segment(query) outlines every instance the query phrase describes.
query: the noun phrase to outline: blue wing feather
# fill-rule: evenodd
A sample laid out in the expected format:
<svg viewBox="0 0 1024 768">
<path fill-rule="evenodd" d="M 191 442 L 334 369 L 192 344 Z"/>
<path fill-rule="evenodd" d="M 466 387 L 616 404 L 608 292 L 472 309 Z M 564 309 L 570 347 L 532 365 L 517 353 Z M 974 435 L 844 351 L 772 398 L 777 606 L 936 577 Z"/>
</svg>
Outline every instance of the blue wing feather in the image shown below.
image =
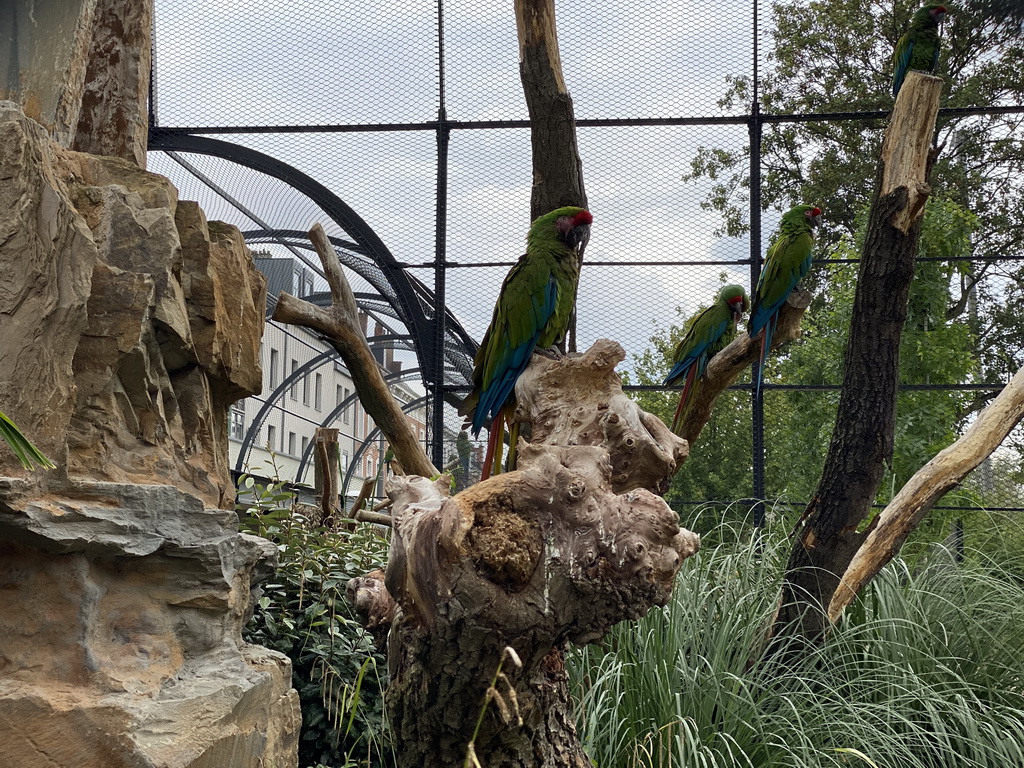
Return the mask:
<svg viewBox="0 0 1024 768">
<path fill-rule="evenodd" d="M 552 274 L 544 290 L 531 296 L 528 317 L 531 332 L 525 341 L 509 351 L 497 368 L 491 381 L 481 390 L 478 402 L 471 421 L 471 430 L 476 437 L 485 424 L 495 419 L 512 395 L 516 382 L 529 363 L 532 353 L 543 330 L 554 313 L 557 297 L 557 282 Z"/>
</svg>

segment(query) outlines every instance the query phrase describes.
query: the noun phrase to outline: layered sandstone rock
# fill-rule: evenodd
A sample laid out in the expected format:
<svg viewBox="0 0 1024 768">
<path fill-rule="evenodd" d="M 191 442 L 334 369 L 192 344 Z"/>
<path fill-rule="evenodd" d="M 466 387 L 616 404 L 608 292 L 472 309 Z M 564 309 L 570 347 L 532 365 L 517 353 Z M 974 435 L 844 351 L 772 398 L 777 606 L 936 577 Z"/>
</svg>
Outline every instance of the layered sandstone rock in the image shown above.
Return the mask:
<svg viewBox="0 0 1024 768">
<path fill-rule="evenodd" d="M 255 585 L 271 571 L 276 551 L 270 543 L 237 532 L 227 456 L 227 408 L 233 400 L 260 391 L 259 347 L 264 316 L 264 284 L 237 229 L 207 221 L 196 203 L 179 202 L 171 182 L 124 160 L 68 151 L 11 102 L 0 102 L 0 406 L 58 466 L 58 470 L 26 472 L 0 444 L 0 766 L 151 767 L 295 766 L 300 713 L 287 658 L 240 640 Z"/>
</svg>

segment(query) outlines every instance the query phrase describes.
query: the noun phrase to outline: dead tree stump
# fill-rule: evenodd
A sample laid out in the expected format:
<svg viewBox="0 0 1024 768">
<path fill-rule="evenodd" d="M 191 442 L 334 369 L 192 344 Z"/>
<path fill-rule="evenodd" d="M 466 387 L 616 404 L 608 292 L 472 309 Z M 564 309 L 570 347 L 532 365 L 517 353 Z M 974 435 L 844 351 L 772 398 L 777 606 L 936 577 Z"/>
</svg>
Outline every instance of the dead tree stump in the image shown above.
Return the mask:
<svg viewBox="0 0 1024 768">
<path fill-rule="evenodd" d="M 532 427 L 532 442 L 521 441 L 518 470 L 490 478 L 450 497 L 448 478 L 397 477 L 387 487 L 393 502 L 394 532 L 386 575 L 372 574 L 349 584 L 349 595 L 379 633 L 387 624 L 391 680 L 387 700 L 400 766 L 458 766 L 464 763 L 471 742 L 482 764 L 489 766 L 590 766 L 575 731 L 563 660 L 565 644 L 594 642 L 620 621 L 639 618 L 653 606 L 666 604 L 682 560 L 698 550 L 699 537 L 678 527 L 677 517 L 657 493 L 685 456 L 685 442 L 623 395 L 614 367 L 625 355 L 615 342 L 599 341 L 585 354 L 555 361 L 536 356 L 517 387 L 520 419 Z M 507 647 L 523 662 L 520 669 L 506 660 L 499 685 L 491 686 Z M 483 707 L 487 710 L 474 741 L 474 730 Z"/>
</svg>

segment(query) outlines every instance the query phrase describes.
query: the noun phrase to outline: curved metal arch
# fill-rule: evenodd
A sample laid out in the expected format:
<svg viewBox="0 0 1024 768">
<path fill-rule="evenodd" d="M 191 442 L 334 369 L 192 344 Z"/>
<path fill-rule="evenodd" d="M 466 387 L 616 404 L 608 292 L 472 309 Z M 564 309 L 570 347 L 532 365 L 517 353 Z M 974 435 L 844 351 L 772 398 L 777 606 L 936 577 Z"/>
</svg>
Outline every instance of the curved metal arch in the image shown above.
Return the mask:
<svg viewBox="0 0 1024 768">
<path fill-rule="evenodd" d="M 470 384 L 474 359 L 479 344 L 466 332 L 461 323 L 449 308 L 445 307 L 445 357 L 451 365 L 452 369 L 466 378 L 464 384 Z M 307 234 L 297 230 L 267 229 L 251 229 L 242 233 L 247 242 L 266 243 L 272 242 L 313 251 Z M 364 249 L 356 243 L 351 243 L 333 236 L 328 236 L 342 264 L 348 267 L 379 289 L 375 284 L 374 279 L 363 270 L 366 262 L 350 257 L 347 251 L 366 255 Z M 415 277 L 408 277 L 410 282 L 422 300 L 430 306 L 434 307 L 434 293 Z M 403 320 L 397 314 L 396 319 Z"/>
<path fill-rule="evenodd" d="M 318 354 L 285 376 L 282 381 L 267 398 L 257 412 L 243 437 L 235 467 L 235 472 L 242 472 L 256 437 L 269 412 L 294 384 L 330 360 L 340 359 L 335 349 L 330 348 Z M 338 406 L 332 413 L 335 417 L 352 401 L 358 398 L 354 392 L 345 399 L 342 406 Z M 396 338 L 391 336 L 369 337 L 367 341 L 372 349 L 378 346 L 376 342 Z M 389 374 L 383 377 L 386 382 L 394 378 L 397 374 Z M 420 369 L 409 369 L 409 371 L 418 373 Z"/>
<path fill-rule="evenodd" d="M 260 172 L 284 182 L 313 201 L 345 232 L 349 235 L 383 272 L 400 305 L 397 309 L 413 336 L 417 357 L 422 369 L 431 370 L 429 362 L 437 357 L 432 329 L 433 321 L 424 310 L 423 292 L 416 287 L 386 246 L 364 220 L 335 194 L 311 177 L 293 167 L 266 154 L 226 141 L 199 136 L 166 132 L 153 128 L 150 133 L 148 148 L 153 151 L 180 152 L 215 156 Z"/>
<path fill-rule="evenodd" d="M 347 497 L 348 487 L 354 475 L 354 467 L 365 451 L 377 438 L 381 433 L 379 428 L 375 426 L 356 450 L 351 458 L 347 469 L 339 490 L 339 495 L 343 498 Z M 402 411 L 406 413 L 423 405 L 428 401 L 429 397 L 425 396 L 417 399 L 403 406 Z"/>
<path fill-rule="evenodd" d="M 322 428 L 335 421 L 345 409 L 359 398 L 354 391 L 349 397 L 345 399 L 326 415 L 319 425 Z M 297 484 L 302 483 L 312 452 L 314 442 L 310 441 L 302 455 L 293 481 Z M 385 383 L 399 382 L 411 378 L 415 374 L 420 374 L 421 370 L 413 368 L 388 374 L 384 377 Z M 363 447 L 368 440 L 370 435 L 376 435 L 380 430 L 375 426 L 356 450 L 353 459 L 362 452 Z M 427 398 L 423 397 L 411 402 L 425 402 Z M 403 412 L 409 412 L 404 404 L 402 408 Z"/>
</svg>

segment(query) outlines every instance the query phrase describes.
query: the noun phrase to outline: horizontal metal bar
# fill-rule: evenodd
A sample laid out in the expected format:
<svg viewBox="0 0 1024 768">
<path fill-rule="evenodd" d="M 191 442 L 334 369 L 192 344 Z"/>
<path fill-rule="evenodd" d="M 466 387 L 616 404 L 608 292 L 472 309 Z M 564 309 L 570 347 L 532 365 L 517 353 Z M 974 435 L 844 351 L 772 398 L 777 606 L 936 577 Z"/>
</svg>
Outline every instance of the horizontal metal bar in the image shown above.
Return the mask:
<svg viewBox="0 0 1024 768">
<path fill-rule="evenodd" d="M 230 134 L 390 132 L 453 130 L 523 129 L 530 128 L 530 120 L 498 120 L 488 121 L 430 120 L 430 121 L 348 124 L 207 126 L 153 126 L 153 135 L 226 135 Z M 890 111 L 828 113 L 733 115 L 685 117 L 628 118 L 584 118 L 575 120 L 577 127 L 632 127 L 667 126 L 746 125 L 750 123 L 825 122 L 844 120 L 876 120 L 888 118 Z M 999 115 L 1024 113 L 1024 104 L 996 107 L 968 107 L 939 109 L 939 116 Z"/>
</svg>

